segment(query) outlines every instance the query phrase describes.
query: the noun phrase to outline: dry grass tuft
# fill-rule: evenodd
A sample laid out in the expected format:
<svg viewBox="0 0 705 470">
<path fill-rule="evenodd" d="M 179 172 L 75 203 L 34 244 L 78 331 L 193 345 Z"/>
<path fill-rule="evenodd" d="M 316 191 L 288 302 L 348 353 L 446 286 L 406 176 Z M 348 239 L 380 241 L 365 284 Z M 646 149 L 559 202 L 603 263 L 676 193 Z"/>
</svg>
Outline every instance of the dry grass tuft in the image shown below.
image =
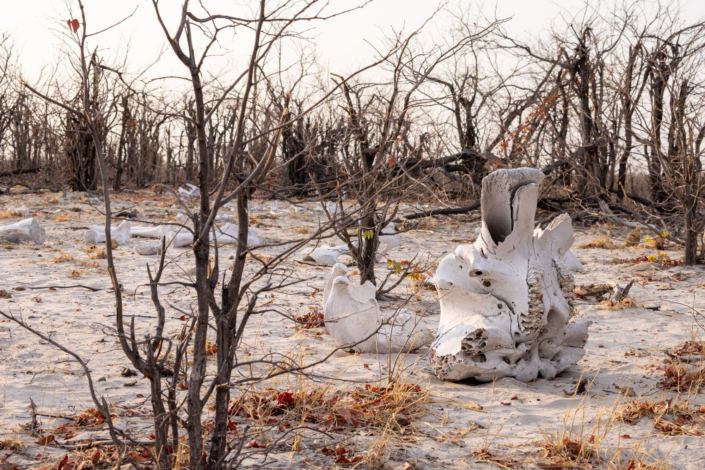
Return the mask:
<svg viewBox="0 0 705 470">
<path fill-rule="evenodd" d="M 593 248 L 598 248 L 612 250 L 616 247 L 615 246 L 611 239 L 604 235 L 601 235 L 596 241 L 585 244 L 579 245 L 578 248 L 584 248 L 582 249 Z"/>
<path fill-rule="evenodd" d="M 84 261 L 77 263 L 81 266 L 87 268 L 99 268 L 102 266 L 96 261 L 91 262 L 87 261 Z"/>
<path fill-rule="evenodd" d="M 107 259 L 107 250 L 103 247 L 99 247 L 95 245 L 91 245 L 81 250 L 87 253 L 90 259 Z"/>
<path fill-rule="evenodd" d="M 627 424 L 634 425 L 641 419 L 645 417 L 654 419 L 654 428 L 658 434 L 673 436 L 705 436 L 705 405 L 693 410 L 687 401 L 674 401 L 674 397 L 667 401 L 646 399 L 634 400 L 623 404 L 617 413 L 617 417 Z"/>
<path fill-rule="evenodd" d="M 394 382 L 385 387 L 368 385 L 350 390 L 338 389 L 329 386 L 310 388 L 300 386 L 293 391 L 269 390 L 247 392 L 238 399 L 231 402 L 229 412 L 233 419 L 242 422 L 255 422 L 262 426 L 277 426 L 281 431 L 307 423 L 324 432 L 339 433 L 348 432 L 354 429 L 365 428 L 370 434 L 396 432 L 406 433 L 413 422 L 427 413 L 426 404 L 430 393 L 428 388 L 423 388 L 419 385 Z"/>
<path fill-rule="evenodd" d="M 325 326 L 323 313 L 319 311 L 317 307 L 309 307 L 311 311 L 299 316 L 294 316 L 294 320 L 300 322 L 297 326 L 303 329 L 311 329 Z"/>
<path fill-rule="evenodd" d="M 66 222 L 71 220 L 70 213 L 68 212 L 64 212 L 62 213 L 58 213 L 55 217 L 55 222 Z"/>
<path fill-rule="evenodd" d="M 56 263 L 67 262 L 71 262 L 75 261 L 74 257 L 72 254 L 61 251 L 58 257 L 53 258 L 53 262 Z"/>
<path fill-rule="evenodd" d="M 705 368 L 691 367 L 682 364 L 674 363 L 666 368 L 664 372 L 665 377 L 657 384 L 661 389 L 674 392 L 687 392 L 691 394 L 697 394 L 705 385 Z"/>
<path fill-rule="evenodd" d="M 599 305 L 599 309 L 604 310 L 622 310 L 625 308 L 635 308 L 640 306 L 634 298 L 630 297 L 621 301 L 617 301 L 610 299 L 602 301 Z"/>
</svg>

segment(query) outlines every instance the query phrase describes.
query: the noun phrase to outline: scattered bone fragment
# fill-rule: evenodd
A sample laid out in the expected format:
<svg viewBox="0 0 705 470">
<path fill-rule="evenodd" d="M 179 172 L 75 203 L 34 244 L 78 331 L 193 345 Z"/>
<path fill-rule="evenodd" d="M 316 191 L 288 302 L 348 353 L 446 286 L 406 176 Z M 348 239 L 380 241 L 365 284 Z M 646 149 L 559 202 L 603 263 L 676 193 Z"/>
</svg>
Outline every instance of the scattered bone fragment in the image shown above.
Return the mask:
<svg viewBox="0 0 705 470">
<path fill-rule="evenodd" d="M 28 218 L 16 223 L 0 227 L 0 239 L 5 239 L 11 242 L 17 243 L 21 241 L 31 241 L 38 245 L 43 245 L 46 239 L 45 229 L 33 218 Z"/>
<path fill-rule="evenodd" d="M 401 245 L 401 236 L 395 233 L 395 226 L 392 221 L 388 226 L 382 229 L 379 239 L 379 245 L 377 253 L 378 261 L 382 260 L 387 253 Z"/>
<path fill-rule="evenodd" d="M 165 237 L 168 233 L 176 231 L 180 228 L 176 225 L 170 224 L 164 224 L 166 225 L 150 226 L 132 226 L 130 230 L 130 235 L 133 237 L 154 238 L 158 238 Z"/>
<path fill-rule="evenodd" d="M 216 239 L 219 245 L 230 244 L 237 244 L 238 234 L 238 225 L 230 223 L 226 223 L 220 228 L 216 228 Z M 253 227 L 248 227 L 248 240 L 247 242 L 249 247 L 254 247 L 264 245 L 266 244 L 266 239 L 258 233 L 258 231 Z M 211 238 L 212 240 L 212 233 Z"/>
<path fill-rule="evenodd" d="M 7 214 L 20 217 L 28 218 L 30 217 L 30 213 L 26 205 L 23 205 L 20 207 L 9 206 L 6 211 Z"/>
<path fill-rule="evenodd" d="M 337 264 L 340 256 L 350 254 L 347 245 L 332 246 L 328 245 L 329 246 L 302 249 L 303 261 L 312 261 L 321 265 L 333 266 Z"/>
<path fill-rule="evenodd" d="M 345 255 L 349 255 L 350 251 L 347 245 L 342 245 L 334 246 L 328 245 L 312 248 L 307 248 L 301 251 L 304 261 L 312 261 L 321 265 L 333 266 L 337 263 L 340 256 Z M 393 249 L 401 246 L 401 236 L 395 233 L 395 225 L 391 223 L 382 230 L 379 239 L 379 246 L 376 255 L 377 262 L 385 260 L 387 255 Z M 353 245 L 357 246 L 356 240 Z"/>
<path fill-rule="evenodd" d="M 157 235 L 159 239 L 142 244 L 135 248 L 138 253 L 142 255 L 152 255 L 159 254 L 161 249 L 161 238 L 166 237 L 166 247 L 181 248 L 187 246 L 192 245 L 194 241 L 193 235 L 188 231 L 173 225 L 159 226 L 159 230 L 145 230 L 139 232 L 151 235 Z M 216 235 L 215 239 L 219 245 L 237 244 L 238 230 L 238 225 L 227 223 L 220 228 L 215 228 Z M 261 246 L 266 244 L 266 238 L 261 236 L 255 228 L 249 226 L 248 235 L 248 246 L 253 247 Z M 210 241 L 213 242 L 213 234 L 211 233 L 209 237 Z"/>
<path fill-rule="evenodd" d="M 484 381 L 507 376 L 526 382 L 541 376 L 551 378 L 576 364 L 585 353 L 589 322 L 569 323 L 574 315 L 574 283 L 571 273 L 581 266 L 570 250 L 574 240 L 570 216 L 563 214 L 553 220 L 545 230 L 533 229 L 539 186 L 545 175 L 537 169 L 496 170 L 482 180 L 482 223 L 480 235 L 474 244 L 460 246 L 441 261 L 435 276 L 441 310 L 440 326 L 432 348 L 434 369 L 439 378 L 446 380 L 460 380 L 471 377 Z"/>
<path fill-rule="evenodd" d="M 367 280 L 363 285 L 356 285 L 346 276 L 347 268 L 339 263 L 333 266 L 332 272 L 323 296 L 324 306 L 324 318 L 326 329 L 339 347 L 370 353 L 381 353 L 404 352 L 421 347 L 433 341 L 433 334 L 423 320 L 406 309 L 400 309 L 382 316 L 377 302 L 375 298 L 376 292 L 375 286 Z"/>
<path fill-rule="evenodd" d="M 162 241 L 161 239 L 157 240 L 151 240 L 145 243 L 139 244 L 135 246 L 135 252 L 141 255 L 155 255 L 161 253 Z"/>
<path fill-rule="evenodd" d="M 130 232 L 132 223 L 129 221 L 124 221 L 116 227 L 111 227 L 111 239 L 116 241 L 120 245 L 126 245 L 130 243 Z M 105 232 L 105 226 L 94 225 L 85 233 L 84 240 L 88 245 L 97 245 L 106 241 Z"/>
<path fill-rule="evenodd" d="M 200 196 L 200 191 L 198 187 L 188 183 L 186 184 L 189 188 L 189 190 L 187 190 L 181 187 L 177 188 L 181 196 L 187 198 L 191 198 L 195 197 Z"/>
</svg>

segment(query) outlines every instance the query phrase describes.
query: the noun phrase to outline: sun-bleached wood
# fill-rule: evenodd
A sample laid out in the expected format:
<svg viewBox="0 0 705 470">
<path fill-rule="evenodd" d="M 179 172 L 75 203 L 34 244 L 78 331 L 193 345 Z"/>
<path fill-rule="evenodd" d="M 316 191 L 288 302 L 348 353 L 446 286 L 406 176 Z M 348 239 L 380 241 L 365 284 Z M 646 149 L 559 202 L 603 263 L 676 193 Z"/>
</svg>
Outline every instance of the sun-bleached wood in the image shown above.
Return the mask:
<svg viewBox="0 0 705 470">
<path fill-rule="evenodd" d="M 16 223 L 0 227 L 0 239 L 5 239 L 11 242 L 31 241 L 38 245 L 43 245 L 46 238 L 45 231 L 34 218 L 28 218 Z"/>
<path fill-rule="evenodd" d="M 461 246 L 442 260 L 434 277 L 440 301 L 441 315 L 437 336 L 432 346 L 434 372 L 443 380 L 459 380 L 472 377 L 482 381 L 508 376 L 527 382 L 540 376 L 550 378 L 575 364 L 582 358 L 588 335 L 589 322 L 569 323 L 574 314 L 572 272 L 580 267 L 580 263 L 570 250 L 574 239 L 570 217 L 566 213 L 554 219 L 546 229 L 533 228 L 540 183 L 545 176 L 538 169 L 496 170 L 482 181 L 482 224 L 480 235 L 474 244 Z"/>
<path fill-rule="evenodd" d="M 339 347 L 367 353 L 381 353 L 404 352 L 421 347 L 430 343 L 434 336 L 422 318 L 405 309 L 399 309 L 382 316 L 375 295 L 375 286 L 367 280 L 363 285 L 356 285 L 346 276 L 347 270 L 345 265 L 339 263 L 334 265 L 323 296 L 324 320 L 326 329 Z"/>
</svg>

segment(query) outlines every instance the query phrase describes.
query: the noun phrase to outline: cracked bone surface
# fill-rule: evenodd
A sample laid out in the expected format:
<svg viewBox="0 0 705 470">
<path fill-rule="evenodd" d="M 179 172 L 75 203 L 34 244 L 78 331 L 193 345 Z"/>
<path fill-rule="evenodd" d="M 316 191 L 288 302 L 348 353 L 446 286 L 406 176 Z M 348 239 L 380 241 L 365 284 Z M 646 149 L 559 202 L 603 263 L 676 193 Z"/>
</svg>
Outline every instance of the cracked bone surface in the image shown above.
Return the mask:
<svg viewBox="0 0 705 470">
<path fill-rule="evenodd" d="M 478 239 L 471 245 L 462 245 L 441 260 L 435 276 L 441 311 L 438 333 L 431 347 L 433 368 L 438 377 L 445 380 L 460 380 L 471 377 L 484 382 L 507 376 L 527 382 L 540 376 L 550 378 L 576 364 L 583 356 L 590 322 L 570 323 L 574 313 L 572 272 L 580 268 L 580 263 L 570 250 L 574 239 L 570 216 L 563 214 L 554 219 L 546 229 L 533 228 L 540 183 L 545 176 L 537 169 L 496 170 L 482 180 L 482 225 Z"/>
<path fill-rule="evenodd" d="M 424 346 L 433 341 L 433 335 L 424 319 L 405 309 L 400 309 L 382 316 L 377 302 L 375 298 L 376 288 L 371 282 L 367 281 L 362 285 L 356 285 L 346 277 L 347 269 L 345 265 L 339 263 L 334 265 L 323 296 L 325 327 L 339 347 L 350 349 L 365 353 L 383 353 L 404 352 Z"/>
<path fill-rule="evenodd" d="M 38 245 L 43 245 L 46 238 L 45 231 L 34 218 L 27 218 L 17 223 L 0 227 L 0 238 L 16 243 L 22 241 L 32 241 Z"/>
<path fill-rule="evenodd" d="M 125 245 L 130 243 L 131 221 L 123 221 L 120 225 L 115 228 L 111 227 L 111 239 L 116 241 L 120 245 Z M 104 243 L 106 241 L 105 232 L 105 226 L 94 225 L 85 233 L 84 238 L 85 242 L 89 245 L 96 245 L 100 243 Z"/>
</svg>

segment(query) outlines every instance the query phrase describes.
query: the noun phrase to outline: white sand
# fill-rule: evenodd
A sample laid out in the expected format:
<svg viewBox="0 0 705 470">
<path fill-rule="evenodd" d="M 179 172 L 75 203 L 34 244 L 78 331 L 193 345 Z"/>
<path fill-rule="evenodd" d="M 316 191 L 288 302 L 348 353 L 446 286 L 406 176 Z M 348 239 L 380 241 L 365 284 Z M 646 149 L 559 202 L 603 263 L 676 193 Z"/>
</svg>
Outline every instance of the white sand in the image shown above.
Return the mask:
<svg viewBox="0 0 705 470">
<path fill-rule="evenodd" d="M 690 340 L 695 327 L 690 308 L 705 308 L 705 272 L 703 268 L 673 268 L 652 274 L 654 281 L 642 286 L 645 274 L 629 272 L 628 265 L 613 264 L 611 259 L 655 254 L 652 249 L 573 249 L 584 266 L 576 275 L 576 285 L 637 279 L 630 293 L 639 304 L 660 309 L 656 311 L 643 308 L 604 310 L 594 301 L 577 300 L 578 318 L 592 320 L 586 357 L 575 367 L 551 381 L 541 379 L 527 384 L 507 378 L 493 384 L 443 383 L 432 375 L 425 349 L 406 358 L 408 365 L 416 362 L 413 381 L 430 383 L 434 413 L 414 424 L 420 432 L 407 440 L 391 441 L 389 455 L 391 468 L 401 468 L 404 462 L 416 462 L 419 468 L 493 468 L 470 455 L 491 441 L 490 453 L 523 461 L 538 454 L 542 433 L 563 435 L 573 424 L 573 435 L 587 440 L 594 432 L 598 416 L 608 411 L 619 398 L 617 387 L 631 386 L 638 396 L 673 397 L 655 387 L 665 368 L 663 350 Z M 0 310 L 21 316 L 33 326 L 87 359 L 98 391 L 114 405 L 121 424 L 141 436 L 150 435 L 148 415 L 128 418 L 126 410 L 149 410 L 148 379 L 120 377 L 121 368 L 131 367 L 111 334 L 114 318 L 114 297 L 110 290 L 95 292 L 79 289 L 17 291 L 18 287 L 79 284 L 109 288 L 104 260 L 91 260 L 83 249 L 83 233 L 92 224 L 102 224 L 102 218 L 81 194 L 0 196 L 0 212 L 7 206 L 25 204 L 46 231 L 47 243 L 42 247 L 26 244 L 0 250 L 0 288 L 12 293 L 12 299 L 0 299 Z M 65 450 L 40 446 L 18 427 L 29 421 L 29 399 L 33 399 L 42 413 L 70 415 L 92 406 L 82 369 L 74 360 L 15 325 L 3 320 L 0 330 L 0 355 L 4 366 L 2 415 L 5 438 L 18 438 L 30 446 L 8 458 L 12 464 L 33 465 L 65 455 Z M 625 460 L 636 446 L 676 468 L 705 469 L 704 437 L 671 437 L 653 434 L 653 421 L 645 417 L 635 426 L 616 424 L 599 445 L 603 456 L 621 448 Z M 402 235 L 404 244 L 389 255 L 399 262 L 417 255 L 432 268 L 442 255 L 474 239 L 477 224 L 445 218 L 423 220 L 420 229 Z M 309 362 L 324 356 L 335 347 L 330 337 L 297 332 L 291 322 L 273 313 L 252 320 L 244 344 L 253 358 L 261 349 L 274 351 L 305 350 Z M 147 287 L 146 263 L 154 264 L 158 258 L 138 256 L 130 245 L 116 249 L 118 275 L 123 285 L 126 315 L 136 315 L 137 332 L 146 334 L 155 317 Z M 318 306 L 330 270 L 297 263 L 298 255 L 286 263 L 308 281 L 275 293 L 272 305 L 292 314 L 304 314 L 310 306 Z M 373 383 L 386 377 L 387 356 L 341 354 L 315 369 L 316 373 Z M 322 213 L 313 211 L 270 218 L 267 202 L 255 201 L 263 209 L 251 211 L 259 230 L 271 243 L 288 239 L 295 228 L 314 227 Z M 161 301 L 167 308 L 166 335 L 178 334 L 184 324 L 170 304 L 190 313 L 196 295 L 181 286 L 161 288 Z M 142 215 L 160 217 L 174 203 L 170 198 L 147 192 L 115 194 L 113 211 L 134 207 L 131 197 L 158 202 L 136 205 Z M 318 452 L 324 441 L 311 440 L 303 452 L 293 456 L 284 448 L 270 468 L 303 468 L 309 464 L 332 465 L 332 460 Z M 168 251 L 175 261 L 167 270 L 167 277 L 183 279 L 192 268 L 189 248 Z M 434 292 L 423 291 L 407 306 L 418 313 L 439 314 Z M 563 390 L 572 390 L 582 375 L 595 380 L 588 396 L 566 396 Z M 348 436 L 361 455 L 376 439 L 357 429 Z M 577 228 L 576 245 L 597 239 L 596 231 Z M 473 402 L 485 407 L 483 412 L 467 411 L 456 403 Z M 629 230 L 612 227 L 613 240 L 620 243 Z M 42 426 L 48 429 L 66 421 L 43 417 Z M 230 246 L 220 248 L 221 259 L 226 262 L 235 250 Z M 394 293 L 403 297 L 411 293 L 406 280 Z M 271 385 L 282 390 L 292 386 L 282 379 Z M 73 261 L 53 262 L 62 253 L 73 256 Z M 695 407 L 705 403 L 701 395 L 689 398 Z M 379 263 L 377 274 L 387 276 L 386 263 Z M 469 429 L 462 439 L 453 440 L 454 433 Z M 42 210 L 62 209 L 59 214 L 43 214 Z M 680 259 L 681 252 L 666 251 L 674 259 Z M 381 302 L 383 313 L 395 303 Z M 72 270 L 81 273 L 77 279 L 68 278 Z M 20 219 L 0 219 L 0 226 Z M 69 212 L 70 207 L 80 207 L 83 212 Z M 124 386 L 137 379 L 136 386 Z"/>
</svg>

